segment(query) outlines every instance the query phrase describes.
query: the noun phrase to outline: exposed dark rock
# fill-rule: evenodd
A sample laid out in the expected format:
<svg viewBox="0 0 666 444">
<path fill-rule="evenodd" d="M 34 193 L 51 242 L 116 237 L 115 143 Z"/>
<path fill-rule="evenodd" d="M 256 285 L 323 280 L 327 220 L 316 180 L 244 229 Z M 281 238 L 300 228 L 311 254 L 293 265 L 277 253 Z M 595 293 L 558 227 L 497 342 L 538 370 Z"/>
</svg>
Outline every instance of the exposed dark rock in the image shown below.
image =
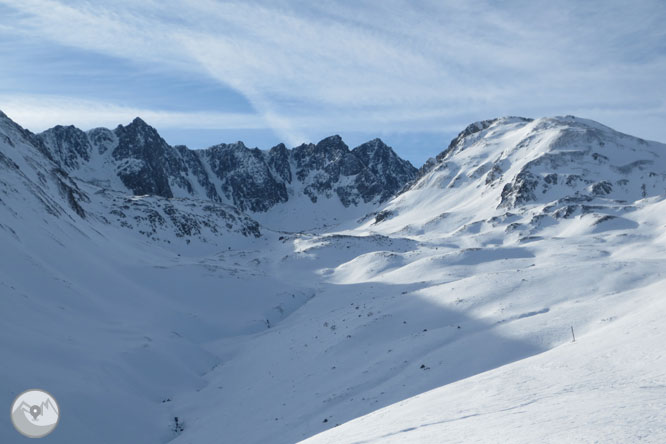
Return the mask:
<svg viewBox="0 0 666 444">
<path fill-rule="evenodd" d="M 539 183 L 539 179 L 531 172 L 523 170 L 515 177 L 514 181 L 505 185 L 501 194 L 501 201 L 498 207 L 512 207 L 517 206 L 536 200 L 535 191 Z"/>
<path fill-rule="evenodd" d="M 261 151 L 257 149 L 249 149 L 241 142 L 234 144 L 221 144 L 202 151 L 201 156 L 209 165 L 219 184 L 221 192 L 235 205 L 242 210 L 265 211 L 278 203 L 288 201 L 287 192 L 284 183 L 277 181 L 272 175 Z"/>
<path fill-rule="evenodd" d="M 268 164 L 274 176 L 279 177 L 284 182 L 288 184 L 292 183 L 292 176 L 291 167 L 289 161 L 290 157 L 290 153 L 284 144 L 281 143 L 270 149 L 268 153 Z"/>
<path fill-rule="evenodd" d="M 403 186 L 417 177 L 418 170 L 409 162 L 400 158 L 392 149 L 379 139 L 375 139 L 357 147 L 352 150 L 352 154 L 361 161 L 362 165 L 374 174 L 374 179 L 381 189 L 370 191 L 373 187 L 366 185 L 366 191 L 362 193 L 364 200 L 369 201 L 373 197 L 376 192 L 380 191 L 380 200 L 385 200 L 400 191 Z M 357 179 L 359 187 L 361 184 Z M 371 176 L 367 176 L 369 180 Z"/>
<path fill-rule="evenodd" d="M 80 164 L 90 160 L 91 145 L 85 132 L 73 126 L 62 126 L 58 125 L 38 135 L 51 150 L 54 160 L 63 168 L 70 170 L 79 168 Z"/>
<path fill-rule="evenodd" d="M 169 178 L 168 174 L 172 168 L 176 167 L 175 152 L 159 135 L 156 130 L 137 117 L 132 123 L 126 126 L 118 126 L 114 132 L 118 138 L 118 144 L 112 154 L 114 159 L 120 163 L 117 173 L 125 186 L 137 195 L 155 195 L 165 197 L 173 197 L 173 193 L 169 184 Z"/>
<path fill-rule="evenodd" d="M 606 195 L 612 192 L 613 186 L 612 188 L 612 184 L 607 181 L 601 181 L 597 183 L 595 183 L 592 187 L 592 193 L 596 195 Z"/>
<path fill-rule="evenodd" d="M 94 156 L 111 157 L 104 163 L 114 167 L 113 173 L 103 172 L 108 176 L 89 180 L 110 187 L 115 174 L 134 195 L 153 195 L 165 197 L 189 197 L 233 204 L 244 211 L 263 212 L 292 198 L 295 189 L 300 189 L 313 203 L 323 198 L 338 198 L 345 207 L 375 201 L 385 201 L 416 177 L 417 170 L 408 162 L 401 159 L 378 138 L 351 150 L 338 135 L 325 138 L 316 144 L 304 144 L 290 150 L 282 143 L 266 151 L 248 148 L 241 142 L 233 144 L 220 144 L 204 150 L 190 150 L 184 146 L 169 146 L 155 130 L 138 117 L 127 126 L 118 126 L 114 131 L 98 128 L 85 133 L 73 127 L 55 127 L 39 135 L 39 140 L 53 153 L 58 165 L 68 171 L 77 170 Z"/>
</svg>

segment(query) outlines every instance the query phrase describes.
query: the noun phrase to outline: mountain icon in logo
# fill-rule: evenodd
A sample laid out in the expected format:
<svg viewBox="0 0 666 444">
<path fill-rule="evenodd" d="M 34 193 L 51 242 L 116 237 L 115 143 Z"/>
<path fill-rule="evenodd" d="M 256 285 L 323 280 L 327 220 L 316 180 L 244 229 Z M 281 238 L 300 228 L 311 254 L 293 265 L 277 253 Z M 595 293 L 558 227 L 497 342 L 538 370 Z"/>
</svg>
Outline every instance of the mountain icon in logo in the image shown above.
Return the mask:
<svg viewBox="0 0 666 444">
<path fill-rule="evenodd" d="M 51 433 L 55 428 L 59 421 L 59 408 L 54 398 L 48 393 L 41 390 L 34 389 L 23 392 L 16 398 L 12 406 L 11 412 L 11 419 L 17 431 L 25 436 L 32 438 L 41 438 Z"/>
</svg>

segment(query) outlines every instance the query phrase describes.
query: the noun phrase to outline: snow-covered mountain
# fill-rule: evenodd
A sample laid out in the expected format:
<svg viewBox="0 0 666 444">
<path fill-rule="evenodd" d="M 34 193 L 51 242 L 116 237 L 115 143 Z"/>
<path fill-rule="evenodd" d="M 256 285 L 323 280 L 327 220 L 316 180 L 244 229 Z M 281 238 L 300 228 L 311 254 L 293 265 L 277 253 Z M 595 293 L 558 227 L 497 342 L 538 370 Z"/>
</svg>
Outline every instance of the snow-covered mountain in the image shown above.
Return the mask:
<svg viewBox="0 0 666 444">
<path fill-rule="evenodd" d="M 377 139 L 350 151 L 337 136 L 292 149 L 251 150 L 237 144 L 195 151 L 169 146 L 141 120 L 115 130 L 82 131 L 61 126 L 35 136 L 1 115 L 0 124 L 0 324 L 13 334 L 0 336 L 5 358 L 0 369 L 0 392 L 7 403 L 25 388 L 41 387 L 56 396 L 63 420 L 50 438 L 53 442 L 292 443 L 311 437 L 312 442 L 625 442 L 666 440 L 662 322 L 666 251 L 663 216 L 666 205 L 666 145 L 621 134 L 594 122 L 569 116 L 540 119 L 504 118 L 471 124 L 438 156 L 416 171 Z M 15 438 L 8 418 L 0 417 L 0 441 L 11 442 Z"/>
<path fill-rule="evenodd" d="M 32 226 L 31 230 L 40 230 L 64 224 L 79 231 L 89 229 L 102 233 L 121 231 L 123 236 L 137 237 L 165 244 L 189 245 L 193 241 L 199 244 L 210 244 L 210 249 L 237 245 L 248 237 L 259 237 L 261 233 L 259 224 L 236 208 L 222 203 L 192 199 L 168 199 L 158 196 L 138 196 L 106 187 L 108 183 L 102 180 L 80 180 L 73 177 L 63 167 L 64 151 L 52 152 L 41 138 L 23 129 L 4 115 L 0 113 L 0 169 L 2 173 L 0 180 L 1 205 L 3 209 L 2 227 L 13 234 L 18 226 Z M 79 162 L 73 157 L 69 157 L 68 166 Z"/>
<path fill-rule="evenodd" d="M 282 143 L 266 151 L 247 148 L 242 142 L 216 145 L 204 150 L 190 150 L 184 146 L 170 147 L 155 130 L 138 117 L 131 124 L 111 130 L 99 128 L 86 132 L 72 126 L 57 126 L 36 136 L 48 150 L 56 163 L 69 174 L 102 187 L 136 195 L 151 195 L 169 198 L 191 198 L 232 205 L 240 210 L 254 214 L 272 228 L 295 230 L 335 224 L 335 220 L 346 213 L 360 215 L 391 197 L 416 176 L 416 169 L 407 161 L 401 159 L 379 138 L 350 150 L 339 136 L 331 136 L 316 144 L 304 144 L 289 150 Z M 281 215 L 290 210 L 302 213 L 297 226 L 292 217 Z M 309 207 L 308 211 L 300 211 L 303 206 Z"/>
<path fill-rule="evenodd" d="M 666 441 L 663 354 L 666 332 L 662 321 L 666 305 L 666 237 L 663 217 L 666 206 L 666 145 L 622 134 L 592 121 L 570 116 L 540 119 L 504 118 L 474 123 L 461 132 L 448 148 L 421 168 L 419 179 L 358 228 L 346 234 L 403 237 L 419 242 L 420 247 L 408 252 L 373 250 L 324 271 L 329 281 L 342 285 L 408 286 L 415 299 L 443 312 L 437 322 L 421 317 L 424 335 L 435 335 L 420 357 L 426 377 L 399 371 L 389 387 L 400 392 L 400 401 L 304 441 L 313 444 L 333 443 L 604 442 L 661 442 Z M 412 379 L 438 381 L 431 390 L 409 398 L 407 386 L 418 384 Z M 466 332 L 458 338 L 451 338 L 449 312 Z M 427 341 L 410 339 L 414 348 Z M 397 343 L 387 340 L 386 349 Z"/>
<path fill-rule="evenodd" d="M 534 120 L 510 117 L 478 122 L 470 125 L 435 159 L 430 159 L 420 171 L 420 178 L 366 223 L 365 227 L 376 232 L 409 235 L 434 234 L 441 237 L 443 228 L 481 236 L 485 233 L 497 233 L 499 225 L 507 236 L 525 238 L 538 234 L 550 226 L 557 230 L 570 226 L 566 221 L 582 218 L 597 231 L 628 224 L 622 214 L 635 209 L 634 203 L 646 198 L 665 195 L 666 189 L 666 161 L 663 144 L 643 140 L 620 133 L 593 121 L 568 116 Z"/>
</svg>

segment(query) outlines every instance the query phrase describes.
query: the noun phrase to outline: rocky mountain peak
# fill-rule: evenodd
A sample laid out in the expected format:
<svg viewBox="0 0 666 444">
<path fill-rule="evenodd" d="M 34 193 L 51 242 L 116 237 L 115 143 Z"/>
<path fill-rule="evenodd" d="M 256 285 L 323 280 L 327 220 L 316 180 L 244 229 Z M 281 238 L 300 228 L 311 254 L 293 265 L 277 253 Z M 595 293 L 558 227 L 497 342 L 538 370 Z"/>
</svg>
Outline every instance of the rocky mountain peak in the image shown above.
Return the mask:
<svg viewBox="0 0 666 444">
<path fill-rule="evenodd" d="M 446 149 L 433 158 L 429 158 L 419 170 L 418 176 L 421 177 L 433 170 L 437 166 L 443 162 L 447 158 L 457 151 L 464 148 L 470 137 L 478 134 L 494 125 L 514 121 L 530 122 L 534 119 L 508 116 L 497 118 L 484 120 L 471 123 L 450 142 Z"/>
<path fill-rule="evenodd" d="M 154 142 L 158 142 L 162 139 L 157 130 L 138 117 L 136 117 L 132 122 L 125 126 L 119 124 L 114 131 L 117 134 L 119 138 L 123 138 L 126 140 L 138 140 L 139 144 L 147 142 L 149 143 Z"/>
<path fill-rule="evenodd" d="M 360 159 L 364 164 L 368 165 L 372 163 L 372 160 L 379 160 L 398 157 L 392 148 L 386 145 L 379 137 L 355 147 L 351 152 Z"/>
<path fill-rule="evenodd" d="M 292 173 L 290 163 L 290 152 L 284 144 L 281 143 L 271 148 L 267 154 L 267 163 L 273 175 L 280 178 L 283 183 L 291 184 L 292 180 Z"/>
<path fill-rule="evenodd" d="M 144 120 L 137 116 L 133 119 L 131 123 L 126 126 L 148 131 L 153 130 L 155 129 L 144 121 Z"/>
<path fill-rule="evenodd" d="M 320 140 L 315 146 L 315 152 L 318 153 L 328 159 L 333 159 L 338 158 L 344 155 L 349 152 L 349 147 L 347 146 L 339 135 L 333 135 Z"/>
<path fill-rule="evenodd" d="M 621 220 L 623 212 L 644 198 L 663 196 L 666 192 L 666 145 L 629 136 L 615 131 L 596 122 L 571 116 L 530 119 L 514 117 L 489 120 L 468 126 L 411 186 L 388 206 L 381 222 L 401 229 L 408 224 L 410 212 L 400 208 L 411 208 L 411 203 L 426 200 L 434 204 L 422 215 L 430 225 L 438 225 L 458 208 L 464 206 L 465 217 L 461 224 L 475 230 L 508 221 L 507 230 L 534 233 L 557 220 L 581 217 L 593 221 Z M 391 221 L 387 222 L 386 214 L 393 214 Z M 424 211 L 422 206 L 417 206 L 419 211 Z"/>
<path fill-rule="evenodd" d="M 340 136 L 336 134 L 337 135 L 332 135 L 324 138 L 319 141 L 316 145 L 317 148 L 322 150 L 334 148 L 333 149 L 344 147 L 348 148 Z"/>
<path fill-rule="evenodd" d="M 51 153 L 58 164 L 64 168 L 71 169 L 78 169 L 82 162 L 90 161 L 91 145 L 85 132 L 71 125 L 67 126 L 58 125 L 41 133 L 40 137 L 46 145 L 51 147 Z"/>
<path fill-rule="evenodd" d="M 231 204 L 244 211 L 262 213 L 290 200 L 306 199 L 308 205 L 331 199 L 338 200 L 345 207 L 382 202 L 387 199 L 416 177 L 416 170 L 410 163 L 399 158 L 392 149 L 377 138 L 351 150 L 339 135 L 328 136 L 315 144 L 303 144 L 290 150 L 283 144 L 277 145 L 266 151 L 248 147 L 241 141 L 229 144 L 222 143 L 203 150 L 189 150 L 186 146 L 171 147 L 150 124 L 137 117 L 127 125 L 120 125 L 111 131 L 99 127 L 86 133 L 74 127 L 56 127 L 39 135 L 40 139 L 56 157 L 60 166 L 69 171 L 80 170 L 83 165 L 109 165 L 102 170 L 86 169 L 85 179 L 112 187 L 117 183 L 133 194 L 202 199 Z"/>
<path fill-rule="evenodd" d="M 169 198 L 174 196 L 169 181 L 171 175 L 180 169 L 176 159 L 177 151 L 166 143 L 159 135 L 156 130 L 137 117 L 127 126 L 120 125 L 113 131 L 118 139 L 118 143 L 111 155 L 116 162 L 116 172 L 124 185 L 138 195 L 155 195 Z"/>
<path fill-rule="evenodd" d="M 418 171 L 410 162 L 400 158 L 389 145 L 386 145 L 381 139 L 377 138 L 358 146 L 352 150 L 352 154 L 360 160 L 375 176 L 377 181 L 381 184 L 382 190 L 382 200 L 387 199 L 401 190 L 404 185 L 412 181 L 417 177 Z"/>
<path fill-rule="evenodd" d="M 326 169 L 328 175 L 339 175 L 339 163 L 349 152 L 349 148 L 338 134 L 321 139 L 317 144 L 303 144 L 297 147 L 292 150 L 292 156 L 297 166 L 296 175 L 301 182 L 314 170 L 319 170 Z"/>
<path fill-rule="evenodd" d="M 35 138 L 33 133 L 17 124 L 13 120 L 0 110 L 0 133 L 3 137 L 4 141 L 10 143 L 12 136 L 14 136 L 28 140 L 38 145 L 40 144 L 40 141 Z M 44 152 L 45 155 L 50 156 L 46 150 L 41 147 L 37 147 Z"/>
<path fill-rule="evenodd" d="M 446 150 L 445 150 L 436 157 L 437 161 L 440 161 L 453 153 L 459 149 L 463 148 L 468 142 L 469 137 L 478 134 L 494 125 L 500 125 L 518 122 L 523 122 L 527 123 L 533 121 L 533 119 L 521 117 L 508 116 L 475 122 L 469 125 L 452 140 Z"/>
<path fill-rule="evenodd" d="M 1 110 L 0 111 L 0 121 L 11 121 L 7 115 Z"/>
</svg>

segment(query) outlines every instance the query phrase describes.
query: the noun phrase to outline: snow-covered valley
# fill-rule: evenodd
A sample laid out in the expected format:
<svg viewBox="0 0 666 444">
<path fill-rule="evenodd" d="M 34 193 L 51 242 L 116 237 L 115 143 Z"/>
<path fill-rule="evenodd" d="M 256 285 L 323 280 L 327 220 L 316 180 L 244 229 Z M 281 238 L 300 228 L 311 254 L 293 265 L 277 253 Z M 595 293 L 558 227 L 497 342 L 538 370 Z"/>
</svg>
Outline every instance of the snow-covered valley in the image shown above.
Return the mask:
<svg viewBox="0 0 666 444">
<path fill-rule="evenodd" d="M 258 195 L 243 194 L 255 188 L 236 188 L 225 198 L 225 178 L 212 183 L 219 199 L 206 200 L 194 185 L 192 195 L 136 196 L 101 162 L 68 171 L 53 153 L 52 146 L 0 115 L 0 321 L 4 327 L 0 392 L 7 404 L 25 388 L 40 387 L 51 391 L 60 404 L 61 421 L 50 442 L 237 443 L 483 442 L 666 442 L 666 373 L 664 313 L 666 281 L 666 145 L 620 134 L 595 122 L 572 117 L 540 119 L 504 118 L 472 124 L 416 176 L 377 143 L 362 149 L 306 147 L 317 168 L 302 174 L 303 182 L 281 182 L 291 198 L 264 209 L 256 198 L 274 197 L 263 188 Z M 377 187 L 395 170 L 406 186 L 389 200 Z M 8 417 L 0 417 L 0 441 L 13 443 L 18 439 Z M 265 158 L 272 178 L 283 177 L 272 166 L 270 153 L 253 153 L 259 165 Z M 285 154 L 292 171 L 297 171 L 301 150 Z M 194 177 L 182 170 L 167 183 L 185 184 L 177 177 Z M 382 154 L 372 166 L 366 152 Z M 317 197 L 303 191 L 315 182 Z M 115 159 L 124 168 L 134 161 Z"/>
</svg>

